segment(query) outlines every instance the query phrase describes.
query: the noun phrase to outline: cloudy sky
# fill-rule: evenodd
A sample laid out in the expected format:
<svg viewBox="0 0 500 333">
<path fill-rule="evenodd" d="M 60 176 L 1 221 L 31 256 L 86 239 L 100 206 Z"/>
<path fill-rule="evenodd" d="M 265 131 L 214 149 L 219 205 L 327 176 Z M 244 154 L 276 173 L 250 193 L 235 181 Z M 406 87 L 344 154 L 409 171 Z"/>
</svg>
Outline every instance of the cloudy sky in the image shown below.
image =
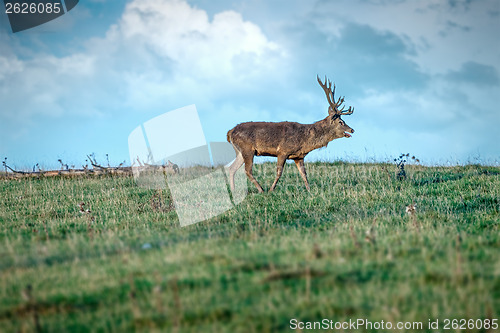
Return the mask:
<svg viewBox="0 0 500 333">
<path fill-rule="evenodd" d="M 19 167 L 29 167 L 36 163 L 57 167 L 57 158 L 78 166 L 84 163 L 86 154 L 94 153 L 102 162 L 108 153 L 112 164 L 128 160 L 128 136 L 138 125 L 165 112 L 193 104 L 197 107 L 207 141 L 225 141 L 226 132 L 238 123 L 246 121 L 292 121 L 311 123 L 327 115 L 326 99 L 315 75 L 326 76 L 337 84 L 337 95 L 345 95 L 346 105 L 355 107 L 355 112 L 343 119 L 357 131 L 352 138 L 335 140 L 326 148 L 310 154 L 307 159 L 371 161 L 386 161 L 408 151 L 427 164 L 483 163 L 500 164 L 500 36 L 500 2 L 496 0 L 390 0 L 280 1 L 140 0 L 126 1 L 83 0 L 68 14 L 36 28 L 13 34 L 3 10 L 0 16 L 0 157 Z"/>
</svg>

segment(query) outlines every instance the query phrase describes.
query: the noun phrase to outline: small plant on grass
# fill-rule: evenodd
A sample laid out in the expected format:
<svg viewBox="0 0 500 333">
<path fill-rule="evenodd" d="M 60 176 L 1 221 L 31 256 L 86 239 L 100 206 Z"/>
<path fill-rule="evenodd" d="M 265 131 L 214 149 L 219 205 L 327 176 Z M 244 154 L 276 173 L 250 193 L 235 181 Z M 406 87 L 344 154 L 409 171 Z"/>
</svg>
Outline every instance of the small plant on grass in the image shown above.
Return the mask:
<svg viewBox="0 0 500 333">
<path fill-rule="evenodd" d="M 399 156 L 399 157 L 394 159 L 394 162 L 396 162 L 396 166 L 397 168 L 396 173 L 396 177 L 398 180 L 402 180 L 406 179 L 406 175 L 405 166 L 410 160 L 409 153 L 405 154 L 404 153 Z M 419 159 L 412 155 L 411 159 L 418 163 L 420 162 Z"/>
</svg>

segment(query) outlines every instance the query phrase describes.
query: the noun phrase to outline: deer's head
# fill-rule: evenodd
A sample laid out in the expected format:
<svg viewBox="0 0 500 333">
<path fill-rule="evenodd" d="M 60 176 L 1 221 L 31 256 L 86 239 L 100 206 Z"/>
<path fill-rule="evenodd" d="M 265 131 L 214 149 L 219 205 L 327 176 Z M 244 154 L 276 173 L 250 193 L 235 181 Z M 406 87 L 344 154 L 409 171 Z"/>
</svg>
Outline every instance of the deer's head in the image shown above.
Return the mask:
<svg viewBox="0 0 500 333">
<path fill-rule="evenodd" d="M 318 82 L 325 92 L 329 106 L 328 111 L 329 115 L 327 118 L 331 126 L 333 133 L 336 138 L 345 137 L 351 137 L 350 133 L 354 133 L 354 129 L 348 126 L 341 118 L 342 115 L 349 115 L 354 112 L 354 108 L 350 106 L 346 111 L 344 106 L 341 105 L 344 103 L 344 98 L 340 96 L 336 102 L 334 97 L 335 91 L 335 83 L 332 91 L 332 84 L 325 76 L 325 82 L 323 83 L 318 76 L 317 78 Z"/>
</svg>

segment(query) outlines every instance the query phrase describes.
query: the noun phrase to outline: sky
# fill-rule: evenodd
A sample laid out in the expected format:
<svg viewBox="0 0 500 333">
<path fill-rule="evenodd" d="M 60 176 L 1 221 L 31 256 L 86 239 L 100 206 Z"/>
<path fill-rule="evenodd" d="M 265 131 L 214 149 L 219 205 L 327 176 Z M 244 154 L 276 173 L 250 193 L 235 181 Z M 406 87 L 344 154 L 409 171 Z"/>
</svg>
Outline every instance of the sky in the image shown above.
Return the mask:
<svg viewBox="0 0 500 333">
<path fill-rule="evenodd" d="M 402 153 L 414 154 L 424 164 L 500 164 L 500 36 L 500 2 L 496 0 L 351 0 L 285 1 L 139 0 L 125 1 L 83 0 L 67 14 L 33 29 L 12 33 L 4 10 L 0 15 L 0 158 L 19 168 L 30 168 L 36 163 L 49 168 L 59 166 L 57 159 L 80 168 L 92 152 L 104 165 L 107 153 L 111 164 L 129 163 L 128 136 L 137 126 L 169 111 L 195 103 L 207 141 L 225 141 L 227 131 L 239 123 L 247 121 L 290 121 L 312 123 L 326 117 L 328 104 L 315 76 L 327 77 L 336 84 L 336 96 L 345 96 L 345 105 L 354 107 L 354 114 L 342 117 L 355 131 L 352 137 L 335 140 L 325 148 L 310 153 L 305 160 L 380 162 L 391 161 Z"/>
</svg>

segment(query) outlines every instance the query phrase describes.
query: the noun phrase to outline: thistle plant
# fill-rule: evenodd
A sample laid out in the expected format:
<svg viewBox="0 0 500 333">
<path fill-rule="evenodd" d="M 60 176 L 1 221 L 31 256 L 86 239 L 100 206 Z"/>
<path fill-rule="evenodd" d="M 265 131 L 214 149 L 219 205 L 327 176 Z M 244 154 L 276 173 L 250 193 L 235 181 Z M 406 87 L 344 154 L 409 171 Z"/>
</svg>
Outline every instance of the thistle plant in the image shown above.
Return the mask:
<svg viewBox="0 0 500 333">
<path fill-rule="evenodd" d="M 404 167 L 410 160 L 410 154 L 408 153 L 406 154 L 402 153 L 399 157 L 394 159 L 394 162 L 396 162 L 396 166 L 397 168 L 396 173 L 396 177 L 398 180 L 402 180 L 406 179 L 406 172 Z M 419 159 L 412 155 L 411 159 L 418 163 L 420 162 Z"/>
</svg>

